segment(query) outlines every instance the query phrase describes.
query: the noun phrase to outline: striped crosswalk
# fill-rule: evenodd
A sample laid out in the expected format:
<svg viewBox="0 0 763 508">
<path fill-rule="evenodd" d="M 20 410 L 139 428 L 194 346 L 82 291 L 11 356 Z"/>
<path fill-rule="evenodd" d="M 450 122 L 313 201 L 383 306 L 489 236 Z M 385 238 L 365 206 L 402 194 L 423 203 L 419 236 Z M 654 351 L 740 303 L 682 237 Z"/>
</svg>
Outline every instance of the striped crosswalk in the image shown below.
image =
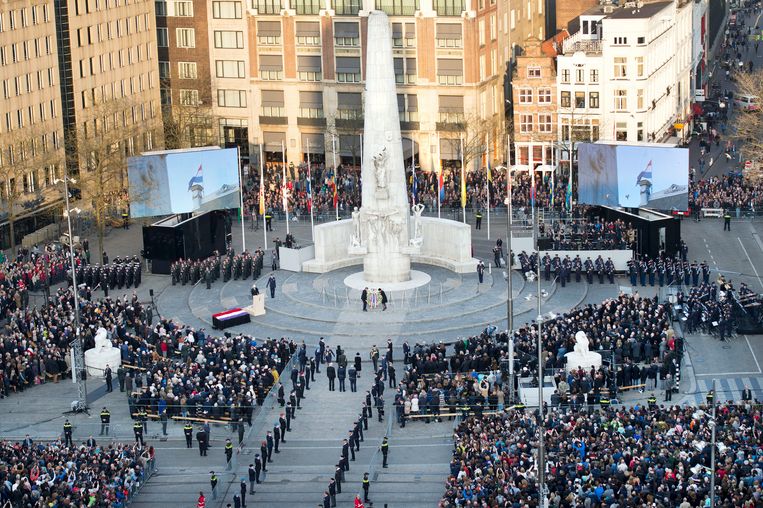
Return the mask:
<svg viewBox="0 0 763 508">
<path fill-rule="evenodd" d="M 737 402 L 741 400 L 742 389 L 749 387 L 752 392 L 753 399 L 763 400 L 763 377 L 758 376 L 754 377 L 730 377 L 716 378 L 716 400 L 720 402 L 732 400 Z M 698 378 L 695 383 L 697 387 L 695 392 L 686 396 L 684 402 L 699 404 L 705 403 L 707 392 L 712 389 L 713 381 L 712 377 Z"/>
</svg>

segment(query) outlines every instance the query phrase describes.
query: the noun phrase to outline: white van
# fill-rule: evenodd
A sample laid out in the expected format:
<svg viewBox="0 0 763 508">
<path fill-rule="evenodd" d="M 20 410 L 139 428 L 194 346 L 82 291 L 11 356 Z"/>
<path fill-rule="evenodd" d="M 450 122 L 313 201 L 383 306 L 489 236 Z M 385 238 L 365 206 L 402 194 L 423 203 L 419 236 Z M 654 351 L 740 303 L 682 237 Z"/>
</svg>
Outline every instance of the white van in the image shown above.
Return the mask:
<svg viewBox="0 0 763 508">
<path fill-rule="evenodd" d="M 744 111 L 758 111 L 760 108 L 760 104 L 759 97 L 752 95 L 740 95 L 734 97 L 734 105 Z"/>
</svg>

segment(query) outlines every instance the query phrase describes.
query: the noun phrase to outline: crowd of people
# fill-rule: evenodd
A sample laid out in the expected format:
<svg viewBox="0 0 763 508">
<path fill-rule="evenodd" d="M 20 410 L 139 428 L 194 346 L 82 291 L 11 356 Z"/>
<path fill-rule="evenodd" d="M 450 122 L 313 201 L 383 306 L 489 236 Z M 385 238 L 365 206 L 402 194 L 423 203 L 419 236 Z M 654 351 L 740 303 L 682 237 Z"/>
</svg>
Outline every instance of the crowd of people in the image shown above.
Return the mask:
<svg viewBox="0 0 763 508">
<path fill-rule="evenodd" d="M 693 210 L 698 210 L 702 208 L 714 208 L 752 210 L 760 209 L 763 205 L 763 190 L 758 186 L 746 182 L 740 174 L 728 174 L 698 180 L 690 184 L 689 193 L 689 207 Z"/>
<path fill-rule="evenodd" d="M 20 442 L 0 441 L 0 506 L 18 507 L 47 506 L 55 507 L 82 506 L 98 508 L 125 508 L 131 497 L 148 478 L 154 466 L 154 449 L 123 444 L 98 445 L 94 442 L 66 447 L 60 440 L 46 443 L 37 443 L 28 437 Z"/>
<path fill-rule="evenodd" d="M 566 408 L 551 408 L 545 412 L 543 426 L 547 465 L 545 481 L 550 506 L 646 506 L 663 508 L 709 506 L 710 470 L 711 410 L 707 407 L 656 406 L 644 407 L 639 405 L 632 408 L 608 407 L 589 413 Z M 473 416 L 464 421 L 456 428 L 453 458 L 440 507 L 471 506 L 539 506 L 537 449 L 539 429 L 536 416 L 532 412 L 519 409 L 493 415 Z M 717 446 L 716 463 L 716 506 L 752 508 L 761 503 L 763 473 L 763 446 L 760 439 L 761 410 L 759 405 L 719 405 L 715 421 Z"/>
</svg>

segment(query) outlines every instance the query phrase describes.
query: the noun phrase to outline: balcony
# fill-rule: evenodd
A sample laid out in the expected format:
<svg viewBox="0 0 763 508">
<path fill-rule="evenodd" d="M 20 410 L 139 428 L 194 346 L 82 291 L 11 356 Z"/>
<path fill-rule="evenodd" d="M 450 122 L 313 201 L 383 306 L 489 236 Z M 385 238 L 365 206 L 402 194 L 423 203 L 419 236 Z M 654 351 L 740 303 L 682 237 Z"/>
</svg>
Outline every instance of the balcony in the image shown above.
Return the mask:
<svg viewBox="0 0 763 508">
<path fill-rule="evenodd" d="M 587 53 L 602 53 L 602 41 L 599 39 L 593 39 L 583 38 L 583 35 L 580 31 L 563 40 L 562 45 L 563 54 L 569 54 L 581 51 Z"/>
</svg>

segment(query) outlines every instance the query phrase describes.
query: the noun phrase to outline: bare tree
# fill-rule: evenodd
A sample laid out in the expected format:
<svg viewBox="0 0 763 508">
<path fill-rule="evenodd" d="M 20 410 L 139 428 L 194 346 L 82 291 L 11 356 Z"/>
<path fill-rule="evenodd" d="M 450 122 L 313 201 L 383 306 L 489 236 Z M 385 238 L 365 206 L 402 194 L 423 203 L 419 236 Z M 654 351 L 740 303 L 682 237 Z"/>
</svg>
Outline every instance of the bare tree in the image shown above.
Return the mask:
<svg viewBox="0 0 763 508">
<path fill-rule="evenodd" d="M 77 154 L 79 180 L 77 184 L 81 189 L 94 216 L 97 232 L 99 253 L 103 253 L 103 247 L 106 225 L 119 209 L 125 210 L 129 204 L 127 190 L 127 158 L 138 154 L 141 150 L 149 148 L 151 143 L 148 139 L 157 139 L 160 135 L 160 125 L 158 120 L 150 118 L 139 105 L 127 99 L 115 99 L 92 106 L 89 110 L 89 118 L 78 123 L 76 137 L 72 136 L 66 141 L 76 145 L 66 147 L 70 152 Z"/>
<path fill-rule="evenodd" d="M 347 116 L 341 117 L 335 114 L 329 124 L 334 126 L 327 129 L 328 134 L 336 137 L 336 150 L 340 153 L 340 142 L 343 136 L 350 136 L 352 141 L 349 148 L 353 161 L 353 166 L 359 166 L 358 161 L 361 154 L 361 147 L 360 138 L 363 133 L 364 127 L 364 119 L 362 111 L 357 111 L 356 116 Z M 326 160 L 332 164 L 334 162 Z"/>
<path fill-rule="evenodd" d="M 166 149 L 178 149 L 214 145 L 218 143 L 215 133 L 216 116 L 213 112 L 210 89 L 206 88 L 198 91 L 198 95 L 187 95 L 181 96 L 171 105 L 166 105 L 162 107 L 165 144 Z"/>
<path fill-rule="evenodd" d="M 464 119 L 454 124 L 454 130 L 459 136 L 457 153 L 461 157 L 461 144 L 460 140 L 463 140 L 463 159 L 464 165 L 468 168 L 473 161 L 479 159 L 487 153 L 488 140 L 495 141 L 496 137 L 500 136 L 499 125 L 496 118 L 487 119 L 479 117 L 475 115 L 464 116 Z M 490 156 L 492 160 L 488 162 L 493 166 L 496 154 L 491 152 Z"/>
<path fill-rule="evenodd" d="M 732 118 L 730 127 L 732 137 L 740 141 L 740 150 L 744 158 L 753 162 L 752 168 L 745 172 L 745 178 L 752 181 L 760 181 L 763 177 L 763 169 L 761 165 L 763 161 L 763 112 L 755 108 L 738 108 L 739 110 Z M 763 97 L 763 69 L 752 73 L 738 72 L 734 74 L 737 84 L 737 96 L 747 95 L 757 97 L 757 107 L 760 108 L 760 102 Z"/>
<path fill-rule="evenodd" d="M 18 129 L 3 136 L 3 142 L 7 145 L 2 147 L 4 163 L 0 164 L 0 209 L 7 218 L 9 225 L 9 236 L 13 257 L 16 252 L 15 223 L 18 217 L 26 211 L 31 211 L 43 204 L 45 199 L 42 189 L 44 182 L 50 180 L 51 168 L 53 174 L 63 161 L 63 151 L 53 146 L 48 132 L 41 127 L 32 126 L 24 129 Z"/>
</svg>

